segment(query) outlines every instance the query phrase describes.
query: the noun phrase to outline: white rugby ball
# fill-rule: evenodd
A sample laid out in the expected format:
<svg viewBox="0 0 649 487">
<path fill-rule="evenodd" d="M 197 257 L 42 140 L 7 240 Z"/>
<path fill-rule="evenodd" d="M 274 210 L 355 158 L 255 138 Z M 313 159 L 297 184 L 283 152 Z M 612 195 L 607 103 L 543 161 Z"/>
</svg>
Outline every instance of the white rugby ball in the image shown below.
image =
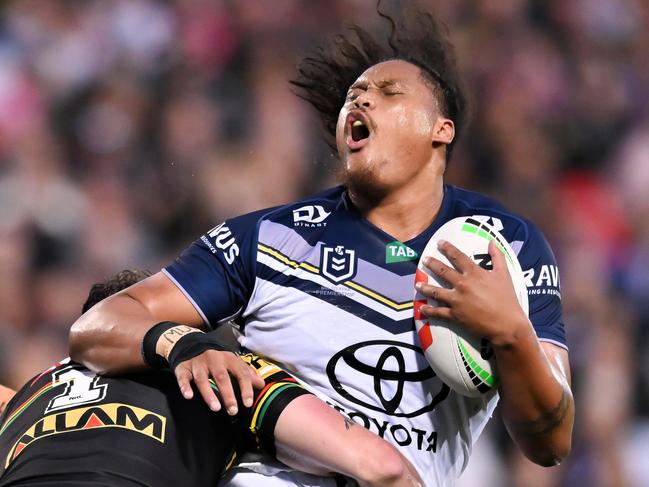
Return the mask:
<svg viewBox="0 0 649 487">
<path fill-rule="evenodd" d="M 487 340 L 469 333 L 457 322 L 441 319 L 431 319 L 422 315 L 419 310 L 422 305 L 439 306 L 436 301 L 415 291 L 414 305 L 415 323 L 421 346 L 432 369 L 451 389 L 465 396 L 478 397 L 498 388 L 498 378 L 493 350 Z M 491 259 L 488 253 L 489 240 L 495 240 L 505 259 L 519 303 L 524 311 L 528 314 L 528 297 L 522 270 L 515 253 L 503 236 L 490 225 L 475 217 L 459 217 L 447 222 L 433 235 L 423 252 L 416 273 L 416 281 L 443 287 L 450 287 L 447 283 L 438 278 L 421 262 L 424 256 L 434 257 L 452 267 L 451 263 L 437 248 L 439 240 L 447 240 L 483 268 L 491 269 Z"/>
</svg>

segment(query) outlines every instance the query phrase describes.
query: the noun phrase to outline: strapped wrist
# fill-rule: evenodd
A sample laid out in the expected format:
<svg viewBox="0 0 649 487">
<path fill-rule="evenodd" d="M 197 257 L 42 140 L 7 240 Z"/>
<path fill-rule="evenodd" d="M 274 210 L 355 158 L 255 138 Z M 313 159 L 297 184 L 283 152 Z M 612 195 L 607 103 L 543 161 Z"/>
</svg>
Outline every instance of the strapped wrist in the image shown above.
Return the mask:
<svg viewBox="0 0 649 487">
<path fill-rule="evenodd" d="M 191 333 L 204 333 L 200 330 L 174 322 L 168 321 L 163 321 L 153 326 L 145 335 L 142 344 L 142 355 L 145 362 L 154 369 L 162 369 L 169 366 L 167 358 L 169 354 L 177 342 L 184 336 Z"/>
<path fill-rule="evenodd" d="M 168 363 L 171 370 L 174 370 L 177 365 L 183 362 L 199 355 L 208 350 L 226 351 L 234 353 L 234 351 L 224 345 L 215 337 L 213 333 L 203 333 L 199 334 L 188 334 L 180 338 L 175 344 L 168 355 Z"/>
</svg>

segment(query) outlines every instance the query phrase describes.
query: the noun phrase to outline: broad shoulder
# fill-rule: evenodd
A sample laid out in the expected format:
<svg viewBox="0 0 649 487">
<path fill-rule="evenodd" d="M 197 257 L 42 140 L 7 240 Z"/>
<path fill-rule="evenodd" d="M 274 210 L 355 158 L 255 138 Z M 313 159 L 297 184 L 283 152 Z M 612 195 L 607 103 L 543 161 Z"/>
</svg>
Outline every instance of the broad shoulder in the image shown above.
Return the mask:
<svg viewBox="0 0 649 487">
<path fill-rule="evenodd" d="M 501 233 L 514 248 L 518 252 L 523 245 L 545 240 L 543 234 L 533 222 L 521 215 L 507 208 L 496 199 L 484 194 L 454 186 L 448 185 L 446 189 L 453 200 L 453 217 L 466 216 L 473 216 L 479 221 L 488 223 Z"/>
<path fill-rule="evenodd" d="M 293 202 L 278 206 L 262 209 L 226 220 L 226 224 L 236 227 L 245 226 L 257 226 L 265 221 L 298 227 L 316 225 L 323 222 L 326 218 L 342 204 L 344 188 L 340 187 L 335 187 L 319 193 Z"/>
</svg>

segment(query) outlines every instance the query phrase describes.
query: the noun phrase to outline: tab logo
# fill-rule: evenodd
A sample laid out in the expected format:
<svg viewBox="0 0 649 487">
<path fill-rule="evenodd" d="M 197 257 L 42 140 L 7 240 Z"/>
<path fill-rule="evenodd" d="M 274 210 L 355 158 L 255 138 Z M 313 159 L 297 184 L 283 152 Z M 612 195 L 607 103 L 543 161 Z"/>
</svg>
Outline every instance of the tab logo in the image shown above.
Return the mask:
<svg viewBox="0 0 649 487">
<path fill-rule="evenodd" d="M 345 249 L 343 245 L 339 245 L 334 248 L 330 247 L 322 247 L 321 264 L 322 274 L 335 283 L 337 283 L 353 277 L 355 273 L 355 251 Z"/>
<path fill-rule="evenodd" d="M 388 264 L 414 260 L 418 258 L 418 255 L 415 251 L 399 241 L 395 241 L 390 243 L 386 246 L 386 258 L 385 262 Z"/>
<path fill-rule="evenodd" d="M 294 226 L 303 227 L 322 227 L 326 226 L 325 219 L 332 213 L 327 211 L 320 205 L 308 205 L 295 210 L 293 210 Z"/>
</svg>

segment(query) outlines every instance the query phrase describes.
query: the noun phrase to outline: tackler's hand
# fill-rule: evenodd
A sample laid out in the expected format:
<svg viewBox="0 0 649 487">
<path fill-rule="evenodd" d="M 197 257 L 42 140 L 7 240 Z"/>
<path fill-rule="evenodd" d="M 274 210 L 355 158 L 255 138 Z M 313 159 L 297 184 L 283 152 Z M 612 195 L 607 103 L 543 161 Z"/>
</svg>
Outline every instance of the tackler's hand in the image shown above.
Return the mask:
<svg viewBox="0 0 649 487">
<path fill-rule="evenodd" d="M 519 332 L 531 326 L 527 317 L 518 302 L 504 256 L 492 240 L 489 244 L 489 252 L 492 262 L 492 270 L 483 269 L 449 242 L 440 240 L 438 248 L 450 261 L 452 267 L 433 257 L 424 258 L 423 264 L 433 273 L 450 286 L 448 288 L 417 282 L 415 286 L 418 292 L 438 302 L 439 306 L 423 305 L 420 312 L 427 317 L 454 320 L 461 323 L 471 332 L 489 340 L 495 345 L 508 343 Z"/>
<path fill-rule="evenodd" d="M 237 399 L 232 384 L 232 380 L 236 380 L 241 394 L 241 399 L 244 406 L 249 407 L 253 404 L 253 388 L 258 389 L 264 387 L 264 380 L 257 375 L 256 371 L 245 362 L 235 353 L 221 349 L 208 348 L 191 358 L 175 357 L 172 350 L 169 362 L 178 382 L 181 392 L 186 399 L 193 398 L 192 380 L 205 401 L 213 411 L 219 411 L 222 405 L 231 416 L 238 413 Z M 215 392 L 214 387 L 218 392 L 218 396 Z M 223 403 L 219 399 L 219 395 Z"/>
<path fill-rule="evenodd" d="M 144 336 L 142 350 L 144 361 L 154 369 L 170 368 L 176 376 L 182 395 L 187 399 L 192 399 L 194 395 L 191 383 L 193 381 L 205 401 L 213 411 L 219 411 L 223 405 L 231 416 L 238 413 L 238 402 L 233 386 L 233 380 L 238 386 L 242 403 L 246 408 L 253 405 L 253 388 L 263 388 L 264 380 L 258 376 L 254 368 L 249 365 L 239 356 L 218 340 L 213 333 L 205 333 L 199 329 L 172 322 L 160 322 L 151 328 Z"/>
</svg>

